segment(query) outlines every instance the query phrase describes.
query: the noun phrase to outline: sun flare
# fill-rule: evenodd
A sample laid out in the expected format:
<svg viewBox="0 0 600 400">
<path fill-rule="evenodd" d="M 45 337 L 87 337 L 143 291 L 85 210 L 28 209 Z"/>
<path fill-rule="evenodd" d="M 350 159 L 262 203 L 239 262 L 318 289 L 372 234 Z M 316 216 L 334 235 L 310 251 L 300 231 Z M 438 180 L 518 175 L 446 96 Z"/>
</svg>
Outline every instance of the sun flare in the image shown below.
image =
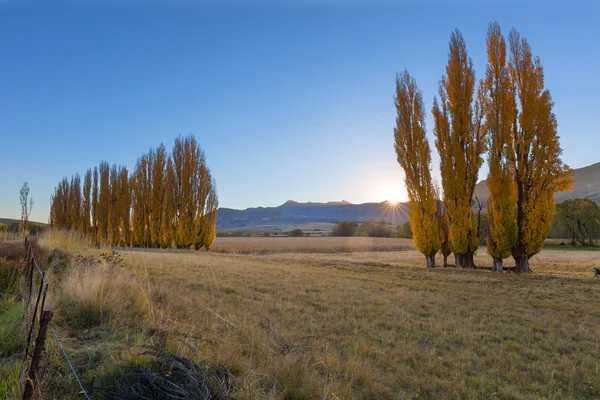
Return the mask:
<svg viewBox="0 0 600 400">
<path fill-rule="evenodd" d="M 390 204 L 395 206 L 402 202 L 406 201 L 406 195 L 404 187 L 401 185 L 388 184 L 377 187 L 376 192 L 377 200 L 381 202 L 384 201 L 388 201 Z"/>
</svg>

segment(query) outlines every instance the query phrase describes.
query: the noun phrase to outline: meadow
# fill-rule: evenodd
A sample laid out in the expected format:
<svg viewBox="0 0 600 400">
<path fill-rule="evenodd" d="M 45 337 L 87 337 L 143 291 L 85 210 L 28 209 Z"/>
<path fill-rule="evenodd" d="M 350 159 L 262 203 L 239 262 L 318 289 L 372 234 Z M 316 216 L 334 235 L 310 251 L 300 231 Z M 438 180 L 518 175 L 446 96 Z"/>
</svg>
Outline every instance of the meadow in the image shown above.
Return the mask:
<svg viewBox="0 0 600 400">
<path fill-rule="evenodd" d="M 224 367 L 231 373 L 232 399 L 490 399 L 592 399 L 600 396 L 600 279 L 593 277 L 593 266 L 600 266 L 596 251 L 545 250 L 531 261 L 535 274 L 495 274 L 484 270 L 424 269 L 424 259 L 405 239 L 338 238 L 218 238 L 211 252 L 118 250 L 118 255 L 90 247 L 66 235 L 49 235 L 40 242 L 47 272 L 54 289 L 50 299 L 58 315 L 55 322 L 85 381 L 93 375 L 118 375 L 121 367 L 145 363 L 138 344 L 153 344 L 212 368 Z M 79 398 L 68 374 L 53 373 L 45 381 L 50 398 Z M 475 261 L 482 266 L 491 263 L 482 247 Z M 64 368 L 54 359 L 56 370 Z"/>
</svg>

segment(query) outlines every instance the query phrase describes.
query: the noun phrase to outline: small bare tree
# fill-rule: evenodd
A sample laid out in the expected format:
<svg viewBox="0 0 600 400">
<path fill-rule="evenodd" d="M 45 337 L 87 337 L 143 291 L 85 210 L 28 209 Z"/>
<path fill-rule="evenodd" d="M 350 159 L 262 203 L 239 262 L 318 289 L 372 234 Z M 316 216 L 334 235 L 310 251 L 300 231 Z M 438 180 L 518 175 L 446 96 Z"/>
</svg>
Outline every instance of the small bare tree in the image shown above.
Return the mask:
<svg viewBox="0 0 600 400">
<path fill-rule="evenodd" d="M 29 198 L 29 191 L 30 191 L 28 183 L 24 182 L 20 191 L 21 216 L 20 227 L 21 234 L 24 236 L 27 234 L 27 230 L 29 218 L 33 205 L 33 198 Z"/>
</svg>

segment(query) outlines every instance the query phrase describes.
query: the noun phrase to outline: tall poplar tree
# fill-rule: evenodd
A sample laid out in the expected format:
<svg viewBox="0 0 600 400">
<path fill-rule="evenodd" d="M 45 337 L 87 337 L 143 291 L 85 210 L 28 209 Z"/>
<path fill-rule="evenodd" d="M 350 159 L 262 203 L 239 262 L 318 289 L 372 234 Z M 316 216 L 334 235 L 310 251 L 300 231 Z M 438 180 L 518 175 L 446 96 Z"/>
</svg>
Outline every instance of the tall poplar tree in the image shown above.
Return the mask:
<svg viewBox="0 0 600 400">
<path fill-rule="evenodd" d="M 110 186 L 110 168 L 108 163 L 103 161 L 99 166 L 99 191 L 97 209 L 98 228 L 97 233 L 97 242 L 101 244 L 106 242 L 108 237 L 109 213 L 111 199 Z"/>
<path fill-rule="evenodd" d="M 113 164 L 110 170 L 110 192 L 108 213 L 107 236 L 108 243 L 112 245 L 117 245 L 120 241 L 120 231 L 119 222 L 120 218 L 119 189 L 118 169 L 116 164 Z"/>
<path fill-rule="evenodd" d="M 468 56 L 465 43 L 460 31 L 456 30 L 451 35 L 449 47 L 449 57 L 445 76 L 443 76 L 439 86 L 439 101 L 434 97 L 433 114 L 437 148 L 441 159 L 441 171 L 444 200 L 448 217 L 450 246 L 455 256 L 457 267 L 468 268 L 474 267 L 473 257 L 478 247 L 478 227 L 477 218 L 471 207 L 474 200 L 474 190 L 483 160 L 482 155 L 486 151 L 485 134 L 482 121 L 482 92 L 474 100 L 475 86 L 475 74 L 471 60 Z"/>
<path fill-rule="evenodd" d="M 396 87 L 395 104 L 397 115 L 394 131 L 395 147 L 398 162 L 405 172 L 405 182 L 409 199 L 409 216 L 414 246 L 425 255 L 427 268 L 435 267 L 435 256 L 440 248 L 440 243 L 436 215 L 436 203 L 435 192 L 430 173 L 431 152 L 428 140 L 426 136 L 425 111 L 421 92 L 418 88 L 415 79 L 406 71 L 396 76 Z"/>
<path fill-rule="evenodd" d="M 92 228 L 90 233 L 90 237 L 97 243 L 98 225 L 98 204 L 99 182 L 98 171 L 97 167 L 94 167 L 93 174 L 93 180 L 91 202 L 91 209 L 92 221 L 91 219 Z"/>
<path fill-rule="evenodd" d="M 163 211 L 163 215 L 161 221 L 161 247 L 166 248 L 171 247 L 175 237 L 177 216 L 176 211 L 175 175 L 174 168 L 171 156 L 168 156 L 166 163 L 165 194 Z"/>
<path fill-rule="evenodd" d="M 131 190 L 129 184 L 129 175 L 126 166 L 121 166 L 118 174 L 119 198 L 119 228 L 121 233 L 120 240 L 120 245 L 125 246 L 130 245 L 131 235 L 130 213 L 131 205 Z"/>
<path fill-rule="evenodd" d="M 510 53 L 509 70 L 517 103 L 517 113 L 511 133 L 511 150 L 508 154 L 508 162 L 514 173 L 514 180 L 517 192 L 516 213 L 517 237 L 512 252 L 517 272 L 530 272 L 529 259 L 540 251 L 549 232 L 556 207 L 554 196 L 556 192 L 570 189 L 572 185 L 571 175 L 572 171 L 562 161 L 560 157 L 562 152 L 557 131 L 558 125 L 553 110 L 554 104 L 549 90 L 545 88 L 543 68 L 539 58 L 533 58 L 529 42 L 513 29 L 509 35 Z"/>
<path fill-rule="evenodd" d="M 502 272 L 503 259 L 509 257 L 516 240 L 515 203 L 517 199 L 516 187 L 514 180 L 514 173 L 508 160 L 508 155 L 512 151 L 511 134 L 517 110 L 506 57 L 507 52 L 506 44 L 499 25 L 495 22 L 490 24 L 487 35 L 487 50 L 488 62 L 484 83 L 484 87 L 487 98 L 485 104 L 485 115 L 489 149 L 488 158 L 489 173 L 488 177 L 489 199 L 487 206 L 487 214 L 489 225 L 489 234 L 487 251 L 493 257 L 493 266 L 492 271 Z"/>
<path fill-rule="evenodd" d="M 161 247 L 161 233 L 162 223 L 161 223 L 164 212 L 165 182 L 166 154 L 165 146 L 162 144 L 153 152 L 152 169 L 151 207 L 150 224 L 150 234 L 152 247 Z"/>
<path fill-rule="evenodd" d="M 84 176 L 83 193 L 82 213 L 83 223 L 83 231 L 86 236 L 90 234 L 91 228 L 90 216 L 91 208 L 91 200 L 92 178 L 92 170 L 89 168 Z"/>
</svg>

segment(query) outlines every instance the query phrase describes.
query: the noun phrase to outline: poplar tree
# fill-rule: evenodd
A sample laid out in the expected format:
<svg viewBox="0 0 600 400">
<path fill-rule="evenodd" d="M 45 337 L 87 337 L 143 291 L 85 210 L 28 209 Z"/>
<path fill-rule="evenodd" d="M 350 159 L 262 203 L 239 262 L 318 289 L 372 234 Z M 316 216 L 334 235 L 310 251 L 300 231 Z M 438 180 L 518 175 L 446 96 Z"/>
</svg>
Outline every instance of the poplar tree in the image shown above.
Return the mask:
<svg viewBox="0 0 600 400">
<path fill-rule="evenodd" d="M 164 203 L 165 189 L 165 179 L 166 151 L 165 147 L 162 143 L 153 154 L 152 169 L 151 209 L 150 222 L 150 234 L 152 247 L 160 247 L 162 239 L 161 234 Z"/>
<path fill-rule="evenodd" d="M 514 180 L 514 173 L 508 160 L 508 155 L 512 151 L 511 134 L 516 113 L 516 106 L 506 59 L 506 44 L 499 25 L 495 22 L 490 24 L 487 35 L 487 50 L 488 62 L 484 84 L 486 94 L 485 115 L 489 149 L 488 158 L 489 173 L 487 181 L 489 190 L 489 200 L 487 204 L 487 214 L 489 225 L 489 234 L 487 250 L 493 260 L 492 271 L 502 272 L 503 259 L 509 257 L 516 240 L 515 203 L 517 199 L 516 187 Z"/>
<path fill-rule="evenodd" d="M 509 69 L 518 110 L 511 132 L 511 149 L 508 155 L 508 163 L 513 171 L 517 194 L 516 207 L 516 219 L 517 231 L 516 242 L 512 250 L 517 272 L 530 272 L 529 259 L 540 251 L 549 232 L 556 207 L 554 196 L 556 192 L 570 189 L 572 185 L 571 175 L 572 171 L 562 161 L 560 157 L 562 152 L 559 141 L 557 120 L 553 112 L 554 104 L 549 90 L 545 88 L 543 68 L 539 58 L 533 58 L 529 42 L 513 29 L 509 35 L 510 53 Z"/>
<path fill-rule="evenodd" d="M 117 245 L 120 241 L 120 230 L 119 226 L 120 214 L 120 208 L 118 194 L 119 196 L 119 185 L 117 164 L 113 164 L 110 170 L 110 191 L 108 213 L 107 236 L 108 243 L 112 245 Z"/>
<path fill-rule="evenodd" d="M 129 184 L 129 175 L 126 166 L 121 166 L 118 174 L 119 196 L 119 227 L 121 234 L 120 245 L 125 246 L 130 245 L 131 235 L 130 217 L 131 201 L 131 190 Z"/>
<path fill-rule="evenodd" d="M 109 211 L 111 198 L 110 187 L 110 168 L 108 162 L 102 161 L 99 166 L 99 191 L 97 209 L 97 217 L 98 221 L 97 242 L 101 244 L 106 242 L 108 237 Z"/>
<path fill-rule="evenodd" d="M 433 114 L 437 148 L 441 159 L 441 173 L 443 190 L 449 225 L 449 244 L 455 256 L 457 267 L 474 268 L 473 256 L 478 247 L 477 217 L 471 208 L 474 200 L 474 192 L 479 170 L 483 162 L 482 155 L 486 149 L 481 102 L 483 95 L 481 90 L 475 100 L 475 75 L 471 59 L 468 56 L 465 43 L 460 31 L 456 30 L 451 34 L 449 49 L 449 57 L 445 76 L 443 76 L 439 86 L 439 101 L 434 97 Z"/>
<path fill-rule="evenodd" d="M 213 179 L 210 186 L 210 191 L 206 203 L 206 208 L 205 213 L 203 219 L 203 226 L 202 230 L 203 234 L 202 240 L 202 244 L 206 250 L 209 250 L 216 237 L 216 225 L 218 202 L 218 198 L 216 190 L 216 185 Z"/>
<path fill-rule="evenodd" d="M 97 243 L 98 225 L 98 204 L 99 182 L 98 171 L 97 167 L 94 167 L 93 174 L 93 181 L 91 201 L 92 226 L 92 230 L 89 236 Z"/>
<path fill-rule="evenodd" d="M 83 220 L 83 232 L 86 236 L 90 234 L 91 228 L 90 216 L 91 208 L 91 200 L 92 178 L 92 170 L 88 169 L 84 177 L 83 192 L 82 216 Z"/>
<path fill-rule="evenodd" d="M 427 268 L 435 268 L 435 256 L 439 249 L 440 245 L 436 214 L 436 205 L 435 192 L 430 173 L 431 152 L 428 140 L 426 136 L 425 111 L 421 92 L 418 88 L 415 79 L 406 71 L 396 76 L 396 89 L 395 104 L 397 115 L 394 131 L 395 147 L 398 162 L 405 172 L 405 182 L 409 199 L 409 216 L 413 240 L 416 248 L 425 255 Z"/>
<path fill-rule="evenodd" d="M 163 214 L 161 221 L 161 247 L 166 248 L 171 247 L 173 243 L 175 235 L 177 218 L 176 213 L 175 173 L 171 156 L 169 156 L 166 162 L 165 195 L 164 201 Z"/>
</svg>

